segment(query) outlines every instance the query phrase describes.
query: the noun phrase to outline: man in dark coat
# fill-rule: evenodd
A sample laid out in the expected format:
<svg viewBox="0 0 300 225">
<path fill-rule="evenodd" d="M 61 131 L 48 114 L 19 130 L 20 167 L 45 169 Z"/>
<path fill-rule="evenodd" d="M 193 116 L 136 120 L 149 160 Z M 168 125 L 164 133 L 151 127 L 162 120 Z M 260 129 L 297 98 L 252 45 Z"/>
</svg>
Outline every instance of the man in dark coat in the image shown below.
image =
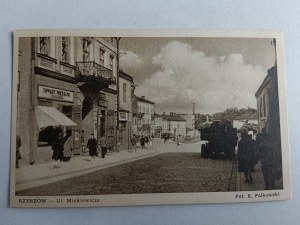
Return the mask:
<svg viewBox="0 0 300 225">
<path fill-rule="evenodd" d="M 97 140 L 95 139 L 93 134 L 91 134 L 91 136 L 89 140 L 88 139 L 87 147 L 89 150 L 89 155 L 93 158 L 94 158 L 98 155 L 97 152 Z"/>
<path fill-rule="evenodd" d="M 245 178 L 246 179 L 245 182 L 247 183 L 251 182 L 252 184 L 253 180 L 252 177 L 251 172 L 254 162 L 254 154 L 253 149 L 254 151 L 254 145 L 252 140 L 248 135 L 247 133 L 243 132 L 241 135 L 241 139 L 238 144 L 238 152 L 237 156 L 238 164 L 238 168 L 239 172 L 244 172 Z"/>
<path fill-rule="evenodd" d="M 53 154 L 52 157 L 55 161 L 52 166 L 52 170 L 53 169 L 57 167 L 59 168 L 61 164 L 60 164 L 63 159 L 63 139 L 62 132 L 60 131 L 58 131 L 57 136 L 54 141 L 52 145 Z"/>
<path fill-rule="evenodd" d="M 140 140 L 140 143 L 143 150 L 145 146 L 145 139 L 143 135 Z"/>
</svg>

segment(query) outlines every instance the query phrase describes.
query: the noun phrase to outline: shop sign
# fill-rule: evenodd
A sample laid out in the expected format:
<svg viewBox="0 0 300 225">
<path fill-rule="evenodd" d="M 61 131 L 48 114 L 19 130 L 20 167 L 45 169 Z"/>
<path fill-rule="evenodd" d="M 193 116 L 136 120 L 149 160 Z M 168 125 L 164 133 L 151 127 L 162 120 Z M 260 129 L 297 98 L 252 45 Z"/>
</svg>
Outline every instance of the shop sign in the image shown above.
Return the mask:
<svg viewBox="0 0 300 225">
<path fill-rule="evenodd" d="M 125 112 L 119 112 L 119 121 L 127 121 L 128 119 L 128 114 Z"/>
<path fill-rule="evenodd" d="M 43 98 L 55 100 L 61 101 L 72 102 L 74 101 L 73 93 L 74 94 L 72 91 L 70 91 L 59 89 L 54 88 L 40 85 L 38 87 L 38 96 L 39 98 Z"/>
</svg>

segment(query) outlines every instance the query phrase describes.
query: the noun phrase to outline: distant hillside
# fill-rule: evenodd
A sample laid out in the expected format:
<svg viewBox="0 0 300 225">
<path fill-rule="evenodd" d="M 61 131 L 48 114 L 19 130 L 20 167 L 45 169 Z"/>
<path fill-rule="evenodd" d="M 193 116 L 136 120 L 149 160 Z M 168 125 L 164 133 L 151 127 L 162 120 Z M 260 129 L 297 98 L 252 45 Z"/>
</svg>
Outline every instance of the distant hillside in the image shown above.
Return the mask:
<svg viewBox="0 0 300 225">
<path fill-rule="evenodd" d="M 227 109 L 223 112 L 219 112 L 212 115 L 210 115 L 196 114 L 196 118 L 195 116 L 196 122 L 196 127 L 197 127 L 202 123 L 206 121 L 208 115 L 208 119 L 211 120 L 216 120 L 227 121 L 238 120 L 253 119 L 257 119 L 257 110 L 253 108 L 249 108 L 245 109 L 246 108 L 241 109 L 235 108 L 231 108 Z"/>
<path fill-rule="evenodd" d="M 227 109 L 223 112 L 216 113 L 212 115 L 212 119 L 215 120 L 223 120 L 221 121 L 228 120 L 235 120 L 252 119 L 256 119 L 257 117 L 257 110 L 253 108 L 241 109 L 234 108 L 231 108 Z"/>
</svg>

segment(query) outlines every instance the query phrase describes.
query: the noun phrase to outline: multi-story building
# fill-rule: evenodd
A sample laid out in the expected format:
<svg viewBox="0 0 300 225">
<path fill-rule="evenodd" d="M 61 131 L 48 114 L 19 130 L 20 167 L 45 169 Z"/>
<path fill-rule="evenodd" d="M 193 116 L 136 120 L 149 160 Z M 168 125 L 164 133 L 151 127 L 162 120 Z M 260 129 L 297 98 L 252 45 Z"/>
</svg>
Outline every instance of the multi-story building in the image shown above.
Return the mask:
<svg viewBox="0 0 300 225">
<path fill-rule="evenodd" d="M 154 113 L 153 120 L 153 125 L 154 135 L 156 138 L 160 138 L 163 131 L 163 115 L 155 114 Z"/>
<path fill-rule="evenodd" d="M 186 137 L 187 133 L 187 123 L 185 119 L 178 114 L 174 113 L 175 112 L 170 112 L 170 115 L 166 115 L 165 113 L 161 115 L 157 114 L 154 115 L 154 132 L 156 137 L 160 137 L 162 133 L 166 133 L 174 137 Z"/>
<path fill-rule="evenodd" d="M 128 74 L 122 71 L 120 71 L 119 78 L 119 136 L 120 150 L 127 150 L 131 148 L 131 144 L 130 140 L 132 135 L 131 133 L 132 131 L 131 126 L 132 128 L 132 98 L 133 78 Z"/>
<path fill-rule="evenodd" d="M 117 103 L 117 94 L 116 79 L 117 75 L 116 66 L 116 55 L 117 51 L 116 46 L 116 41 L 112 38 L 95 38 L 84 37 L 80 38 L 76 38 L 75 48 L 76 50 L 76 64 L 78 71 L 77 77 L 78 90 L 79 88 L 78 97 L 79 100 L 82 104 L 82 118 L 81 127 L 84 132 L 84 140 L 87 141 L 87 140 L 92 132 L 98 140 L 102 135 L 106 136 L 107 141 L 110 148 L 114 148 L 116 143 Z"/>
<path fill-rule="evenodd" d="M 154 107 L 155 103 L 151 101 L 146 99 L 145 96 L 138 97 L 133 94 L 133 100 L 132 98 L 133 104 L 133 123 L 132 127 L 133 131 L 134 134 L 143 135 L 153 135 L 153 125 L 152 120 L 154 113 Z"/>
<path fill-rule="evenodd" d="M 107 38 L 69 37 L 25 37 L 19 39 L 18 75 L 17 114 L 17 132 L 20 136 L 22 140 L 22 149 L 25 157 L 30 163 L 46 161 L 52 153 L 51 146 L 56 128 L 61 126 L 64 130 L 72 128 L 73 134 L 73 142 L 74 154 L 80 154 L 81 136 L 83 136 L 86 142 L 90 134 L 93 133 L 98 137 L 102 135 L 106 135 L 109 143 L 113 148 L 115 142 L 116 112 L 116 96 L 117 92 L 115 84 L 116 76 L 116 44 L 113 39 Z"/>
<path fill-rule="evenodd" d="M 264 128 L 266 128 L 266 132 L 272 136 L 275 140 L 280 140 L 280 126 L 279 109 L 278 86 L 277 69 L 276 65 L 268 70 L 268 73 L 264 80 L 256 92 L 255 96 L 257 100 L 257 105 L 258 121 L 259 133 Z"/>
</svg>

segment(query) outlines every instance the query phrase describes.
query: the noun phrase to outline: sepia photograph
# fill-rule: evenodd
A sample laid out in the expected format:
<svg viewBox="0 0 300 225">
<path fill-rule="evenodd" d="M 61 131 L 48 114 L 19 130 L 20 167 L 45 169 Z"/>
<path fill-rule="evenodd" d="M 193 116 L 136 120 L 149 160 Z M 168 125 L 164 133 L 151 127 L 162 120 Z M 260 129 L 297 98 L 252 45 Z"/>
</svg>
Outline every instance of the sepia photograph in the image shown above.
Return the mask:
<svg viewBox="0 0 300 225">
<path fill-rule="evenodd" d="M 282 34 L 278 31 L 198 30 L 16 30 L 14 34 L 13 84 L 10 199 L 11 207 L 83 207 L 170 204 L 191 204 L 282 200 L 291 199 L 289 154 L 284 75 Z"/>
</svg>

